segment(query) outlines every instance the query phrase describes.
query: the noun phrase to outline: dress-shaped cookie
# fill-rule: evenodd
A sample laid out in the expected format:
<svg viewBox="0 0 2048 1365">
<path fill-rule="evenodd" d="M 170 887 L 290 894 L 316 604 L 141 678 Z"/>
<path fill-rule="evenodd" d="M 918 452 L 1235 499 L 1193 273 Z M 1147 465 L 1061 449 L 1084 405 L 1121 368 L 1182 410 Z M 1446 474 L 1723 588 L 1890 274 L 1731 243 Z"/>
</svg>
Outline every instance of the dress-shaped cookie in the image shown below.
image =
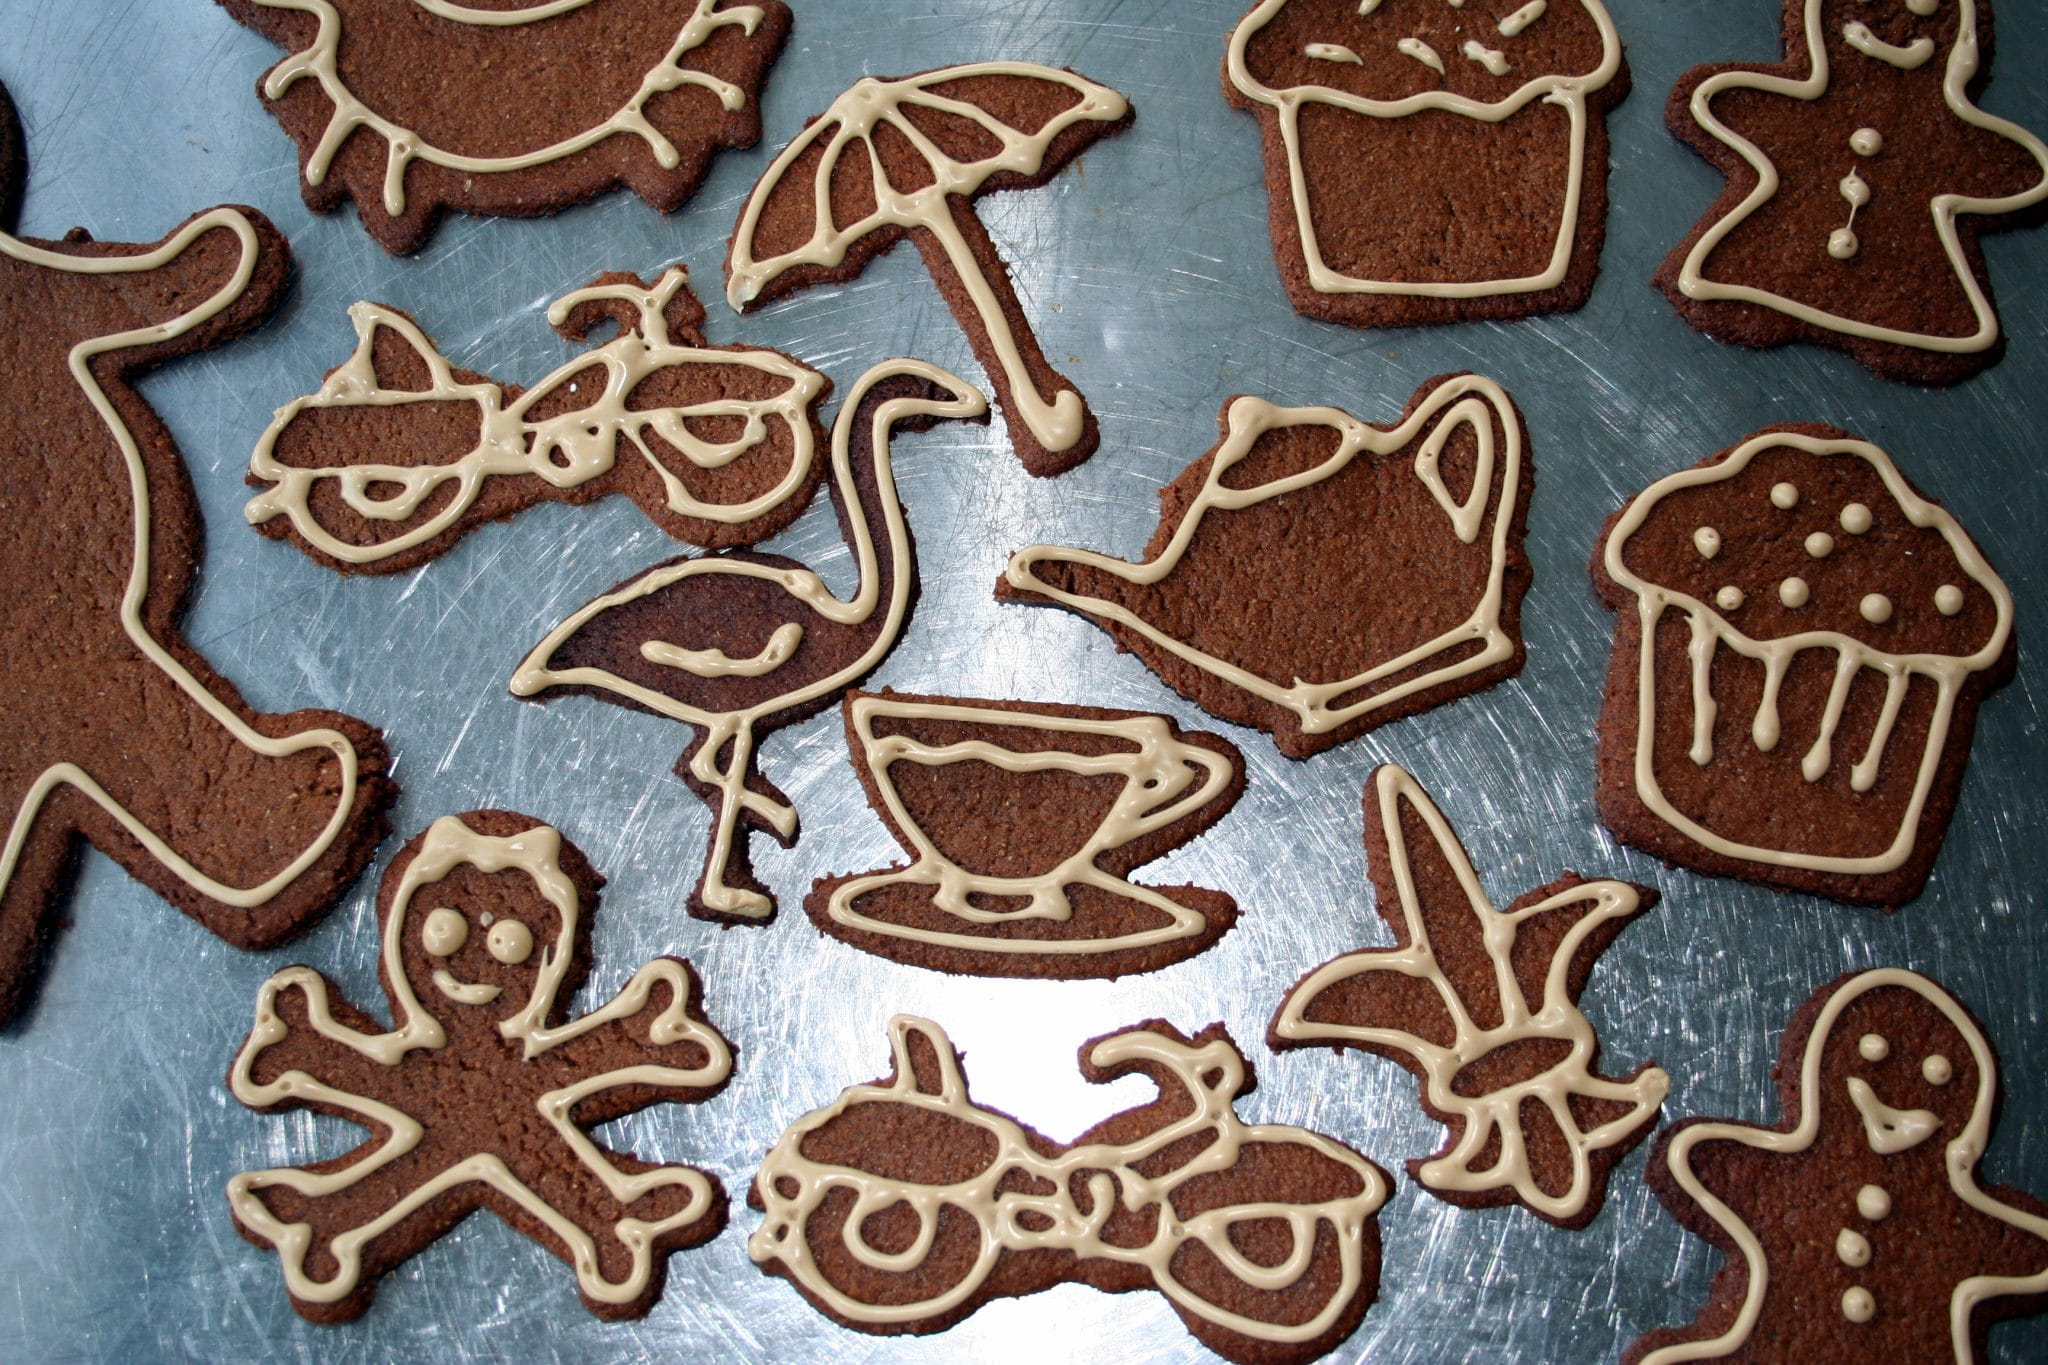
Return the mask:
<svg viewBox="0 0 2048 1365">
<path fill-rule="evenodd" d="M 218 0 L 231 15 L 289 52 L 256 86 L 260 98 L 298 145 L 303 197 L 317 213 L 355 201 L 365 229 L 390 252 L 407 253 L 423 245 L 446 208 L 479 215 L 538 216 L 624 185 L 662 212 L 674 211 L 694 192 L 718 149 L 750 146 L 760 137 L 759 90 L 792 25 L 782 0 L 551 0 L 479 4 L 456 0 Z"/>
<path fill-rule="evenodd" d="M 1794 425 L 1768 429 L 1643 491 L 1609 522 L 1594 558 L 1596 588 L 1619 618 L 1598 742 L 1598 803 L 1603 820 L 1626 842 L 1677 864 L 1864 904 L 1895 907 L 1917 896 L 1937 855 L 1960 786 L 1979 702 L 2013 674 L 2013 596 L 1955 519 L 1909 484 L 1884 451 L 1834 427 Z"/>
<path fill-rule="evenodd" d="M 307 1108 L 369 1128 L 371 1139 L 337 1158 L 237 1175 L 226 1190 L 236 1226 L 252 1242 L 277 1249 L 293 1306 L 313 1322 L 346 1322 L 368 1309 L 378 1278 L 446 1233 L 476 1208 L 487 1208 L 570 1264 L 586 1307 L 606 1319 L 641 1315 L 661 1293 L 667 1253 L 711 1239 L 724 1225 L 727 1201 L 716 1177 L 682 1164 L 657 1164 L 603 1149 L 585 1130 L 661 1102 L 696 1103 L 718 1092 L 731 1075 L 731 1049 L 703 1014 L 690 964 L 667 956 L 644 965 L 610 1004 L 572 1020 L 567 1011 L 588 970 L 590 922 L 602 880 L 556 830 L 513 812 L 484 811 L 440 820 L 393 858 L 380 891 L 381 974 L 393 1025 L 385 1032 L 307 966 L 284 969 L 261 987 L 253 1028 L 228 1074 L 236 1098 L 265 1112 Z"/>
<path fill-rule="evenodd" d="M 1792 1018 L 1776 1072 L 1783 1126 L 1689 1118 L 1660 1135 L 1650 1166 L 1649 1183 L 1677 1220 L 1728 1258 L 1694 1323 L 1650 1332 L 1625 1352 L 1627 1365 L 1674 1365 L 1687 1361 L 1975 1361 L 1997 1319 L 2040 1312 L 2048 1295 L 2048 1203 L 2021 1191 L 1978 1183 L 1977 1168 L 1990 1141 L 2000 1099 L 1996 1059 L 1977 1021 L 1943 988 L 1910 970 L 1880 969 L 1841 978 L 1818 991 Z"/>
<path fill-rule="evenodd" d="M 1385 723 L 1479 690 L 1520 672 L 1525 658 L 1518 611 L 1532 574 L 1523 547 L 1533 474 L 1523 419 L 1502 387 L 1477 375 L 1451 375 L 1424 382 L 1397 423 L 1371 426 L 1335 408 L 1285 408 L 1248 396 L 1224 404 L 1219 443 L 1161 490 L 1162 518 L 1139 563 L 1046 544 L 1017 551 L 995 589 L 999 599 L 1058 604 L 1093 619 L 1179 693 L 1223 720 L 1267 730 L 1283 754 L 1305 758 Z"/>
<path fill-rule="evenodd" d="M 2005 345 L 1977 235 L 2036 218 L 2048 195 L 2048 142 L 1974 104 L 1991 74 L 1991 10 L 1986 0 L 1784 0 L 1784 61 L 1768 66 L 1721 64 L 1693 68 L 1680 80 L 1666 110 L 1671 129 L 1730 178 L 1727 188 L 1655 276 L 1683 318 L 1719 340 L 1760 347 L 1807 341 L 1845 351 L 1877 374 L 1896 380 L 1952 384 L 1996 361 Z M 2022 68 L 2038 69 L 2038 55 L 2022 53 Z"/>
<path fill-rule="evenodd" d="M 322 709 L 280 715 L 257 712 L 179 634 L 178 621 L 198 564 L 202 520 L 174 439 L 130 383 L 163 362 L 223 344 L 261 322 L 285 288 L 289 253 L 284 238 L 254 210 L 223 206 L 197 215 L 156 244 L 97 243 L 80 229 L 54 243 L 0 235 L 0 295 L 9 317 L 0 334 L 0 388 L 13 419 L 0 430 L 0 565 L 11 588 L 1 599 L 9 694 L 0 739 L 0 1020 L 19 1007 L 82 837 L 224 941 L 246 948 L 270 947 L 323 913 L 360 870 L 384 829 L 382 812 L 393 795 L 379 733 L 355 719 Z"/>
<path fill-rule="evenodd" d="M 1348 953 L 1308 973 L 1290 989 L 1268 1030 L 1275 1050 L 1309 1047 L 1357 1048 L 1393 1059 L 1419 1078 L 1424 1110 L 1450 1129 L 1442 1150 L 1408 1163 L 1410 1174 L 1434 1195 L 1467 1208 L 1517 1203 L 1560 1227 L 1583 1227 L 1599 1213 L 1610 1169 L 1647 1134 L 1670 1083 L 1666 1073 L 1648 1063 L 1621 1079 L 1599 1073 L 1599 1038 L 1577 1004 L 1595 961 L 1630 919 L 1655 903 L 1655 892 L 1633 884 L 1568 875 L 1497 910 L 1488 899 L 1456 835 L 1424 789 L 1406 771 L 1388 764 L 1376 770 L 1365 792 L 1366 844 L 1377 909 L 1396 934 L 1396 946 Z"/>
<path fill-rule="evenodd" d="M 1357 326 L 1397 326 L 1568 311 L 1582 306 L 1593 288 L 1606 226 L 1607 113 L 1627 93 L 1629 78 L 1616 28 L 1600 0 L 1261 0 L 1232 33 L 1224 68 L 1224 92 L 1232 104 L 1257 114 L 1262 133 L 1273 239 L 1283 287 L 1302 315 Z"/>
</svg>

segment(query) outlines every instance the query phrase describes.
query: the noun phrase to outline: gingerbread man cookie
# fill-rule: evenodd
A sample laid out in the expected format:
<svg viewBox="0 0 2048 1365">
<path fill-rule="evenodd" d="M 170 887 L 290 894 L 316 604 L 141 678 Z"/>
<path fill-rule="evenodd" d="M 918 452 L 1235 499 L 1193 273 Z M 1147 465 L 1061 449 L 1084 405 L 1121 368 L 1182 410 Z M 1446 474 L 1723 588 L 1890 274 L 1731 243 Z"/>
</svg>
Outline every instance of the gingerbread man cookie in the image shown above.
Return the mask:
<svg viewBox="0 0 2048 1365">
<path fill-rule="evenodd" d="M 250 949 L 277 944 L 323 912 L 358 873 L 384 829 L 382 813 L 394 793 L 378 732 L 353 718 L 320 709 L 281 715 L 258 713 L 179 635 L 178 622 L 198 564 L 202 521 L 173 437 L 130 382 L 168 360 L 224 344 L 260 323 L 285 289 L 289 251 L 284 238 L 256 211 L 227 205 L 196 215 L 156 244 L 97 243 L 81 229 L 56 242 L 0 235 L 0 297 L 6 311 L 0 393 L 15 419 L 0 430 L 0 570 L 12 587 L 0 601 L 10 702 L 0 723 L 0 982 L 0 1020 L 18 1008 L 81 837 L 225 941 Z"/>
<path fill-rule="evenodd" d="M 660 1102 L 696 1103 L 718 1092 L 731 1075 L 731 1047 L 703 1015 L 691 965 L 666 956 L 645 965 L 608 1006 L 571 1020 L 566 1008 L 587 973 L 590 918 L 602 880 L 556 830 L 513 812 L 483 811 L 439 820 L 395 857 L 380 888 L 381 976 L 395 1027 L 384 1032 L 307 967 L 286 968 L 261 988 L 253 1027 L 228 1076 L 235 1097 L 265 1112 L 307 1108 L 366 1126 L 373 1139 L 337 1158 L 236 1175 L 226 1191 L 237 1226 L 250 1241 L 278 1249 L 293 1306 L 312 1322 L 346 1322 L 368 1309 L 377 1279 L 484 1207 L 571 1264 L 585 1305 L 603 1318 L 643 1315 L 661 1291 L 666 1253 L 711 1239 L 725 1223 L 726 1198 L 715 1176 L 685 1165 L 652 1163 L 601 1148 L 586 1130 Z"/>
<path fill-rule="evenodd" d="M 1678 1220 L 1729 1258 L 1694 1324 L 1649 1332 L 1625 1353 L 1629 1365 L 1740 1358 L 1805 1361 L 1978 1359 L 1994 1320 L 2040 1311 L 2048 1288 L 2048 1203 L 2013 1189 L 1979 1186 L 1976 1174 L 2000 1104 L 1996 1060 L 1983 1031 L 1965 1008 L 1937 984 L 1908 970 L 1878 969 L 1840 978 L 1824 987 L 1793 1016 L 1776 1074 L 1786 1124 L 1780 1128 L 1690 1118 L 1661 1135 L 1650 1165 L 1649 1183 Z"/>
<path fill-rule="evenodd" d="M 1985 0 L 1784 0 L 1784 61 L 1770 66 L 1719 64 L 1694 68 L 1680 80 L 1666 109 L 1672 131 L 1730 178 L 1722 195 L 1660 268 L 1655 280 L 1688 322 L 1720 340 L 1762 347 L 1805 341 L 1843 350 L 1880 376 L 1905 381 L 1952 384 L 1998 360 L 2004 343 L 1977 237 L 1980 232 L 2034 219 L 2048 196 L 2048 142 L 1976 107 L 1991 67 L 1991 11 Z"/>
</svg>

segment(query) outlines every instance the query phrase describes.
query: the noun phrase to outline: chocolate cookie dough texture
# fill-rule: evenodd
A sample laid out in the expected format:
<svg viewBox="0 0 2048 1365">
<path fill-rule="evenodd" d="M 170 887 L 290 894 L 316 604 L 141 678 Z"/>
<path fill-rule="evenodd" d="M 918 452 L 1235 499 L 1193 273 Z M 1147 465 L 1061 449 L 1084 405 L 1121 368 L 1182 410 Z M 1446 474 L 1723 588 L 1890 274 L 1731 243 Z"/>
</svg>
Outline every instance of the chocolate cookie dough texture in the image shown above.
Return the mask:
<svg viewBox="0 0 2048 1365">
<path fill-rule="evenodd" d="M 1128 127 L 1133 113 L 1122 95 L 1071 72 L 1023 62 L 997 61 L 944 68 L 898 79 L 863 78 L 785 147 L 756 185 L 738 220 L 727 257 L 728 300 L 736 310 L 756 307 L 817 282 L 845 282 L 906 235 L 913 240 L 989 377 L 1020 461 L 1034 475 L 1056 475 L 1085 460 L 1098 444 L 1097 422 L 1077 389 L 1047 363 L 1011 285 L 1007 265 L 975 215 L 972 201 L 992 191 L 1042 186 L 1095 142 Z"/>
<path fill-rule="evenodd" d="M 766 923 L 776 903 L 749 868 L 748 831 L 767 832 L 789 847 L 798 835 L 798 811 L 755 767 L 755 746 L 768 732 L 819 713 L 882 661 L 902 633 L 916 595 L 916 557 L 892 473 L 891 441 L 897 430 L 921 431 L 942 420 L 984 416 L 986 399 L 963 380 L 921 361 L 898 359 L 880 364 L 857 380 L 834 421 L 831 465 L 834 508 L 859 574 L 853 597 L 839 599 L 813 570 L 786 557 L 742 551 L 671 560 L 622 583 L 563 620 L 530 652 L 510 681 L 513 694 L 532 699 L 574 692 L 682 722 L 693 734 L 676 772 L 713 810 L 705 870 L 688 900 L 693 916 L 731 923 Z"/>
<path fill-rule="evenodd" d="M 1948 385 L 1998 360 L 2005 344 L 1977 237 L 1981 232 L 2039 219 L 2048 197 L 2048 142 L 1976 107 L 1991 70 L 1991 10 L 1983 0 L 1785 0 L 1783 62 L 1766 66 L 1719 64 L 1694 68 L 1680 80 L 1666 110 L 1672 131 L 1729 177 L 1727 188 L 1655 276 L 1683 319 L 1717 339 L 1760 348 L 1805 341 L 1844 351 L 1886 378 Z"/>
<path fill-rule="evenodd" d="M 1147 1021 L 1082 1045 L 1080 1071 L 1095 1084 L 1139 1074 L 1158 1087 L 1158 1099 L 1111 1117 L 1064 1145 L 970 1099 L 958 1052 L 937 1024 L 900 1015 L 889 1023 L 895 1068 L 889 1078 L 845 1090 L 837 1101 L 798 1120 L 766 1157 L 749 1197 L 766 1215 L 747 1241 L 750 1256 L 768 1272 L 789 1279 L 818 1310 L 849 1328 L 885 1335 L 942 1331 L 994 1298 L 1028 1295 L 1067 1281 L 1114 1293 L 1156 1288 L 1202 1344 L 1241 1365 L 1294 1365 L 1331 1351 L 1354 1331 L 1377 1293 L 1381 1260 L 1376 1215 L 1391 1188 L 1385 1174 L 1358 1153 L 1319 1134 L 1288 1126 L 1244 1124 L 1234 1105 L 1255 1083 L 1248 1064 L 1220 1023 L 1189 1039 L 1164 1021 Z"/>
<path fill-rule="evenodd" d="M 1467 1208 L 1518 1203 L 1559 1227 L 1582 1228 L 1599 1213 L 1611 1168 L 1648 1133 L 1669 1086 L 1669 1075 L 1648 1063 L 1619 1080 L 1598 1071 L 1600 1040 L 1577 1004 L 1594 962 L 1629 920 L 1656 902 L 1648 887 L 1570 875 L 1519 898 L 1504 911 L 1494 908 L 1448 822 L 1416 780 L 1397 766 L 1376 768 L 1365 794 L 1366 844 L 1377 909 L 1396 935 L 1394 948 L 1353 951 L 1310 972 L 1290 989 L 1270 1025 L 1269 1042 L 1277 1051 L 1304 1047 L 1359 1048 L 1396 1061 L 1421 1081 L 1423 1109 L 1450 1130 L 1436 1154 L 1407 1163 L 1411 1175 L 1434 1195 Z"/>
<path fill-rule="evenodd" d="M 1524 660 L 1518 609 L 1531 577 L 1523 546 L 1533 471 L 1522 417 L 1500 385 L 1473 374 L 1427 380 L 1397 423 L 1374 427 L 1332 407 L 1287 408 L 1242 395 L 1225 402 L 1219 443 L 1160 491 L 1163 515 L 1140 564 L 1045 544 L 1014 553 L 995 593 L 1001 599 L 1058 604 L 1093 619 L 1179 693 L 1223 720 L 1269 731 L 1283 754 L 1305 758 L 1383 724 L 1485 688 L 1520 671 Z"/>
<path fill-rule="evenodd" d="M 1262 131 L 1272 234 L 1283 287 L 1301 315 L 1356 326 L 1384 327 L 1523 316 L 1577 309 L 1591 293 L 1604 237 L 1608 151 L 1605 115 L 1628 92 L 1629 76 L 1614 23 L 1597 0 L 1261 0 L 1230 35 L 1223 89 L 1231 104 L 1256 114 Z"/>
<path fill-rule="evenodd" d="M 1881 449 L 1835 428 L 1807 425 L 1768 429 L 1694 467 L 1654 483 L 1608 522 L 1592 566 L 1597 588 L 1619 619 L 1598 743 L 1600 815 L 1623 841 L 1677 864 L 1858 903 L 1896 907 L 1920 893 L 1956 802 L 1980 700 L 2010 677 L 2015 662 L 2012 595 L 1953 516 L 1920 495 Z"/>
<path fill-rule="evenodd" d="M 1824 987 L 1793 1016 L 1776 1071 L 1783 1126 L 1688 1118 L 1660 1136 L 1648 1170 L 1651 1186 L 1681 1224 L 1716 1247 L 1727 1260 L 1693 1324 L 1649 1332 L 1625 1352 L 1627 1365 L 1667 1365 L 1700 1360 L 1978 1361 L 1995 1321 L 2040 1312 L 2048 1289 L 2048 1203 L 2020 1190 L 1979 1184 L 1977 1169 L 1991 1139 L 2001 1096 L 1996 1058 L 1977 1020 L 1943 987 L 1911 971 L 1888 968 L 1842 977 Z"/>
<path fill-rule="evenodd" d="M 567 1010 L 588 972 L 590 925 L 602 879 L 556 830 L 515 812 L 481 811 L 440 819 L 393 858 L 380 890 L 381 976 L 394 1026 L 388 1031 L 337 994 L 323 976 L 303 965 L 277 972 L 259 991 L 254 1024 L 227 1077 L 236 1099 L 265 1113 L 305 1108 L 368 1128 L 372 1138 L 338 1158 L 236 1175 L 226 1191 L 236 1226 L 251 1242 L 277 1250 L 293 1306 L 312 1322 L 345 1322 L 367 1311 L 377 1280 L 484 1207 L 570 1264 L 585 1305 L 602 1318 L 641 1316 L 661 1293 L 667 1253 L 711 1239 L 725 1224 L 726 1198 L 715 1176 L 687 1165 L 652 1163 L 602 1148 L 587 1130 L 658 1103 L 697 1103 L 719 1092 L 732 1074 L 732 1049 L 702 1013 L 696 976 L 687 961 L 663 956 L 642 967 L 608 1006 L 572 1019 Z"/>
<path fill-rule="evenodd" d="M 704 315 L 679 264 L 650 286 L 631 274 L 613 272 L 553 303 L 549 321 L 572 342 L 606 322 L 618 326 L 615 337 L 570 359 L 529 390 L 452 367 L 412 318 L 383 304 L 359 303 L 349 309 L 358 345 L 316 391 L 281 408 L 253 451 L 249 479 L 263 489 L 245 508 L 250 523 L 271 538 L 288 538 L 319 562 L 343 572 L 392 573 L 435 558 L 476 525 L 509 518 L 543 500 L 583 503 L 621 491 L 671 536 L 712 550 L 754 543 L 781 531 L 801 513 L 824 475 L 817 407 L 831 386 L 823 376 L 777 351 L 748 347 L 710 348 L 699 329 Z"/>
<path fill-rule="evenodd" d="M 1226 814 L 1245 789 L 1243 757 L 1228 742 L 1207 733 L 1183 733 L 1165 716 L 1090 707 L 853 692 L 844 703 L 847 733 L 867 798 L 915 862 L 870 873 L 821 879 L 804 904 L 819 930 L 869 952 L 938 971 L 1009 977 L 1107 978 L 1164 967 L 1205 949 L 1235 925 L 1237 904 L 1223 892 L 1188 886 L 1161 888 L 1132 884 L 1124 875 L 1200 835 Z"/>
<path fill-rule="evenodd" d="M 197 214 L 156 244 L 100 243 L 79 228 L 57 242 L 0 235 L 0 305 L 8 310 L 0 388 L 13 419 L 0 433 L 0 563 L 11 587 L 0 602 L 10 701 L 0 726 L 0 1020 L 19 1009 L 64 896 L 81 838 L 226 942 L 251 949 L 276 945 L 322 914 L 356 876 L 384 829 L 383 812 L 394 794 L 377 730 L 327 709 L 273 715 L 254 710 L 179 633 L 178 623 L 199 562 L 202 519 L 173 436 L 131 384 L 161 363 L 228 343 L 267 317 L 286 286 L 289 250 L 283 237 L 256 211 L 227 205 Z"/>
<path fill-rule="evenodd" d="M 447 208 L 478 215 L 541 216 L 623 185 L 663 213 L 677 209 L 692 195 L 719 149 L 750 146 L 760 137 L 759 90 L 791 27 L 791 11 L 778 0 L 556 0 L 520 5 L 439 0 L 218 0 L 228 13 L 289 52 L 257 85 L 258 96 L 298 146 L 303 198 L 318 213 L 355 201 L 365 229 L 388 251 L 407 254 L 423 245 Z"/>
</svg>

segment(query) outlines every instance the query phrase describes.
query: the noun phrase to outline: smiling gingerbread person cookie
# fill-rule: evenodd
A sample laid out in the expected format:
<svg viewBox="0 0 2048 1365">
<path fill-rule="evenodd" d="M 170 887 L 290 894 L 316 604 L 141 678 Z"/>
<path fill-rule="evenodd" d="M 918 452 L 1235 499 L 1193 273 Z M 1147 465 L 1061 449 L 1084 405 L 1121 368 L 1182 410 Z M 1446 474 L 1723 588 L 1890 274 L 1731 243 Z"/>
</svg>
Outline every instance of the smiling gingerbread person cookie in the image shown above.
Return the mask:
<svg viewBox="0 0 2048 1365">
<path fill-rule="evenodd" d="M 714 1095 L 731 1076 L 731 1048 L 703 1014 L 690 964 L 664 956 L 644 966 L 609 1005 L 571 1021 L 566 1008 L 587 971 L 589 919 L 602 880 L 556 830 L 513 812 L 485 811 L 439 820 L 395 858 L 380 889 L 381 978 L 393 1011 L 390 1032 L 336 995 L 310 967 L 288 967 L 263 985 L 252 1031 L 233 1064 L 228 1084 L 241 1102 L 266 1111 L 307 1108 L 369 1127 L 373 1138 L 339 1157 L 237 1175 L 227 1188 L 235 1223 L 248 1240 L 278 1249 L 293 1307 L 312 1322 L 346 1322 L 368 1309 L 376 1279 L 449 1231 L 473 1210 L 486 1207 L 572 1265 L 585 1306 L 602 1318 L 643 1315 L 661 1291 L 666 1253 L 712 1238 L 725 1223 L 726 1198 L 715 1176 L 685 1165 L 652 1163 L 597 1146 L 586 1129 L 661 1102 L 694 1103 Z"/>
<path fill-rule="evenodd" d="M 2016 1190 L 1978 1184 L 1976 1169 L 1990 1139 L 1999 1099 L 1996 1061 L 1981 1029 L 1961 1004 L 1934 982 L 1908 970 L 1880 969 L 1844 977 L 1823 988 L 1794 1016 L 1777 1072 L 1785 1127 L 1690 1119 L 1661 1135 L 1648 1170 L 1651 1186 L 1682 1224 L 1728 1256 L 1697 1319 L 1687 1327 L 1658 1329 L 1635 1342 L 1623 1359 L 1631 1365 L 1739 1358 L 1806 1361 L 1978 1359 L 1992 1321 L 2041 1310 L 2048 1287 L 2048 1203 Z"/>
</svg>

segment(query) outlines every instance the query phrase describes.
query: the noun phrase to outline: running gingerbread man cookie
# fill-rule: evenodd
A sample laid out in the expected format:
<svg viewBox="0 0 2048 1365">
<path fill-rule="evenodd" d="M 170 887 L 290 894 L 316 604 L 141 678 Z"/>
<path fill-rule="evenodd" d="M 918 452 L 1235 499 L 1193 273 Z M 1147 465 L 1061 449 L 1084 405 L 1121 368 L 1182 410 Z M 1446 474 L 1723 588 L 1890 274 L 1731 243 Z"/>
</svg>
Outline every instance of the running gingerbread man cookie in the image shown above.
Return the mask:
<svg viewBox="0 0 2048 1365">
<path fill-rule="evenodd" d="M 1692 69 L 1678 82 L 1666 110 L 1672 131 L 1730 178 L 1722 195 L 1661 267 L 1655 279 L 1686 321 L 1720 340 L 1764 348 L 1805 341 L 1842 350 L 1890 380 L 1955 384 L 1998 359 L 2004 343 L 1977 238 L 1980 232 L 2027 221 L 2048 197 L 2048 142 L 1976 106 L 1991 69 L 1991 14 L 1987 0 L 1785 0 L 1785 60 L 1773 65 L 1713 64 Z"/>
<path fill-rule="evenodd" d="M 253 1027 L 228 1076 L 235 1097 L 265 1112 L 306 1108 L 366 1126 L 374 1137 L 340 1157 L 236 1175 L 226 1191 L 238 1229 L 251 1241 L 278 1249 L 293 1307 L 312 1322 L 346 1322 L 368 1309 L 377 1279 L 452 1229 L 473 1210 L 486 1207 L 572 1265 L 585 1306 L 604 1319 L 644 1315 L 662 1290 L 666 1253 L 710 1240 L 724 1225 L 727 1201 L 717 1178 L 687 1165 L 654 1163 L 600 1148 L 585 1130 L 658 1103 L 698 1103 L 719 1091 L 731 1075 L 731 1048 L 703 1013 L 690 964 L 665 956 L 644 966 L 608 1006 L 570 1021 L 566 1006 L 587 973 L 589 921 L 602 880 L 556 830 L 514 812 L 484 811 L 439 820 L 395 857 L 380 888 L 381 975 L 395 1025 L 386 1033 L 308 967 L 286 968 L 261 988 Z"/>
<path fill-rule="evenodd" d="M 1635 1342 L 1623 1358 L 1630 1365 L 1721 1359 L 1809 1361 L 1979 1359 L 1993 1321 L 2040 1311 L 2048 1288 L 2048 1204 L 2019 1190 L 1979 1186 L 1976 1172 L 2000 1105 L 1996 1060 L 1977 1021 L 1942 987 L 1910 970 L 1880 969 L 1843 977 L 1822 988 L 1792 1019 L 1777 1072 L 1785 1127 L 1690 1119 L 1661 1134 L 1649 1168 L 1649 1183 L 1678 1220 L 1728 1257 L 1699 1316 L 1690 1326 L 1657 1329 Z"/>
</svg>

